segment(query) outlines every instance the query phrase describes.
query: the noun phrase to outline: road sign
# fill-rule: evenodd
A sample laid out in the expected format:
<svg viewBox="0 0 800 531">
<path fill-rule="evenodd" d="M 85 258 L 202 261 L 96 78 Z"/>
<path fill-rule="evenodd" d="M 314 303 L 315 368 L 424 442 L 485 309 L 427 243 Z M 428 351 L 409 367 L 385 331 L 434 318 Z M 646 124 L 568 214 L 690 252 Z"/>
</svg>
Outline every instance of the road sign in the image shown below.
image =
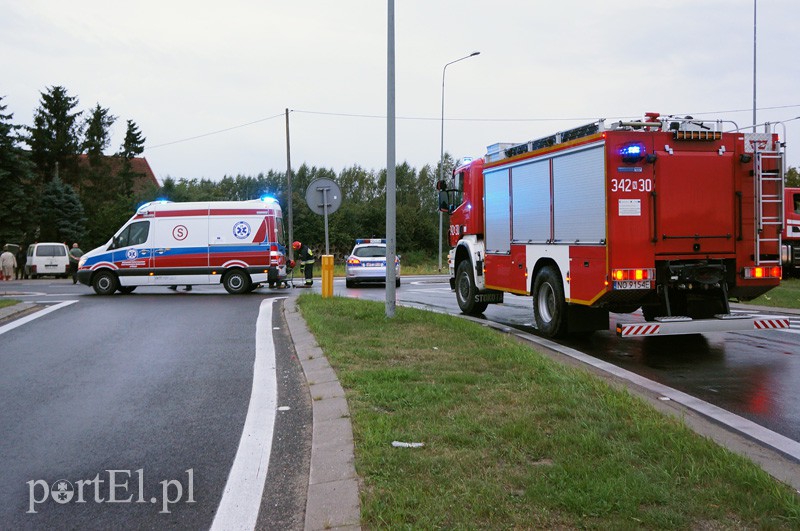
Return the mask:
<svg viewBox="0 0 800 531">
<path fill-rule="evenodd" d="M 306 189 L 306 201 L 309 207 L 314 213 L 324 216 L 325 236 L 325 253 L 329 255 L 328 215 L 334 213 L 341 206 L 342 198 L 341 190 L 335 182 L 329 179 L 323 178 L 313 180 Z"/>
</svg>

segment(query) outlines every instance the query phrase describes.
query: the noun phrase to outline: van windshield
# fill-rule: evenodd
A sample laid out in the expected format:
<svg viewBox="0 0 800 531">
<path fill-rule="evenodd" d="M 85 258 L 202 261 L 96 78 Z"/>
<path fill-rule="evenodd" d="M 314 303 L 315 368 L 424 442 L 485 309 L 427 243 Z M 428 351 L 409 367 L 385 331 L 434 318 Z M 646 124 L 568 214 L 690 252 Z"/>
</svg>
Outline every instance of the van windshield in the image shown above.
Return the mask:
<svg viewBox="0 0 800 531">
<path fill-rule="evenodd" d="M 36 246 L 36 256 L 66 256 L 66 247 L 62 245 L 49 245 L 44 244 Z"/>
</svg>

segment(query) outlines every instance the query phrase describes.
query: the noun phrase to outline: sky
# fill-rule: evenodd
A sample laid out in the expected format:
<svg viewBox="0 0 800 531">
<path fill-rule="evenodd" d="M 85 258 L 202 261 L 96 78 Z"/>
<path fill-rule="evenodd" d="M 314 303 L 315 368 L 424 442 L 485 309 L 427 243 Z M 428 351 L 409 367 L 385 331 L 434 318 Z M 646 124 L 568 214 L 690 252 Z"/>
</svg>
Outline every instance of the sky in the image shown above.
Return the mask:
<svg viewBox="0 0 800 531">
<path fill-rule="evenodd" d="M 86 116 L 97 103 L 117 117 L 107 154 L 117 151 L 124 137 L 126 120 L 133 120 L 146 138 L 144 155 L 158 178 L 209 179 L 287 170 L 285 109 L 289 110 L 291 163 L 341 170 L 357 165 L 369 170 L 385 168 L 387 157 L 387 0 L 244 1 L 118 0 L 0 0 L 0 93 L 14 124 L 31 125 L 43 91 L 52 86 L 64 86 Z M 756 103 L 758 123 L 785 121 L 788 166 L 800 166 L 800 39 L 797 35 L 800 7 L 798 0 L 494 0 L 395 0 L 396 159 L 418 169 L 438 163 L 441 147 L 456 158 L 484 156 L 487 146 L 499 142 L 522 142 L 604 118 L 607 125 L 618 119 L 640 117 L 647 112 L 734 121 L 740 128 L 753 124 L 754 5 L 757 1 Z M 444 123 L 442 113 L 444 65 L 477 51 L 481 54 L 449 65 L 444 72 Z"/>
</svg>

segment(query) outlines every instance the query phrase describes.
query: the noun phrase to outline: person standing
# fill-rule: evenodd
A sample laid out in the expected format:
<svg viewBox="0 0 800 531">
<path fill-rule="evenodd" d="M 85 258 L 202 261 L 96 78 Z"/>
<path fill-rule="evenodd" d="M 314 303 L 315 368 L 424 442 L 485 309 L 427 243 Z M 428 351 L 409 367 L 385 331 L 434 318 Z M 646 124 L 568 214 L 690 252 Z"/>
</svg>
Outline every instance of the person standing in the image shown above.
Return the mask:
<svg viewBox="0 0 800 531">
<path fill-rule="evenodd" d="M 17 263 L 15 271 L 16 274 L 15 277 L 17 280 L 21 280 L 25 278 L 25 273 L 24 269 L 27 261 L 27 250 L 21 245 L 16 254 L 16 261 Z"/>
<path fill-rule="evenodd" d="M 0 253 L 0 268 L 2 271 L 2 281 L 11 281 L 17 264 L 16 259 L 13 253 L 9 251 L 7 245 L 1 255 Z"/>
<path fill-rule="evenodd" d="M 72 247 L 69 252 L 69 262 L 73 284 L 77 284 L 77 274 L 80 257 L 84 254 L 82 250 L 78 247 L 78 243 L 73 243 Z"/>
<path fill-rule="evenodd" d="M 298 241 L 294 241 L 292 245 L 293 249 L 297 252 L 298 259 L 304 270 L 305 276 L 305 280 L 304 284 L 307 288 L 313 285 L 313 268 L 315 259 L 313 253 L 308 246 Z"/>
</svg>

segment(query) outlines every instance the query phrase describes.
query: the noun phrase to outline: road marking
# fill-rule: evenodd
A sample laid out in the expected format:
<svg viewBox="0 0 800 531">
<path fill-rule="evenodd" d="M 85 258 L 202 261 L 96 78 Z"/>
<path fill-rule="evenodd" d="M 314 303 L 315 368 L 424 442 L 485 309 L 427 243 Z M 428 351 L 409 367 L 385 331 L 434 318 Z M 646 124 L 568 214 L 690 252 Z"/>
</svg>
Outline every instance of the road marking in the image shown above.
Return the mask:
<svg viewBox="0 0 800 531">
<path fill-rule="evenodd" d="M 24 317 L 18 319 L 4 326 L 0 327 L 0 335 L 14 329 L 38 318 L 65 307 L 78 302 L 77 300 L 72 300 L 68 301 L 64 301 Z"/>
<path fill-rule="evenodd" d="M 251 530 L 255 528 L 263 494 L 270 456 L 277 402 L 277 385 L 275 352 L 272 334 L 272 310 L 275 299 L 268 299 L 261 302 L 256 327 L 256 342 L 252 389 L 245 423 L 235 458 L 226 483 L 222 498 L 211 527 L 212 530 Z"/>
</svg>

